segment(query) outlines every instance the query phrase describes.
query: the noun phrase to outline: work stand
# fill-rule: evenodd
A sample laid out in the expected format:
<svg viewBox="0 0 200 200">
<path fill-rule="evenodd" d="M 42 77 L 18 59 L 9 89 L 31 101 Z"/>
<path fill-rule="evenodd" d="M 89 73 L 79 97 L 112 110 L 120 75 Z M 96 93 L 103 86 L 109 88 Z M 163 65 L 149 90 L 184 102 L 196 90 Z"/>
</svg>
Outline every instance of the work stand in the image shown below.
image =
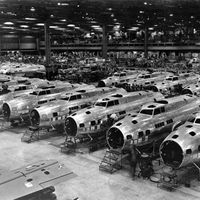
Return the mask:
<svg viewBox="0 0 200 200">
<path fill-rule="evenodd" d="M 106 142 L 105 135 L 100 135 L 95 137 L 88 135 L 80 135 L 79 137 L 75 137 L 69 136 L 67 135 L 64 143 L 60 146 L 62 154 L 63 153 L 67 153 L 67 154 L 71 153 L 75 153 L 77 152 L 82 153 L 86 152 L 88 153 L 93 152 L 102 148 L 106 146 Z M 84 151 L 81 150 L 85 149 L 84 150 Z"/>
<path fill-rule="evenodd" d="M 122 152 L 120 151 L 109 149 L 107 149 L 105 154 L 99 166 L 99 170 L 108 172 L 112 174 L 113 173 L 122 168 L 122 159 L 123 159 L 128 155 L 126 154 L 122 154 Z"/>
</svg>

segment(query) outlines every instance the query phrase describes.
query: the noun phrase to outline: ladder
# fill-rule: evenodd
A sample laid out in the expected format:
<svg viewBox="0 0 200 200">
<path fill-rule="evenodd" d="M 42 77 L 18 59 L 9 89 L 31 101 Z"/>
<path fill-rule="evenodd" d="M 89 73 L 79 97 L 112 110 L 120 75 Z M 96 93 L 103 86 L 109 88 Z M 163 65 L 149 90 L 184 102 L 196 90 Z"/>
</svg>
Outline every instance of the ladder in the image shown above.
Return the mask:
<svg viewBox="0 0 200 200">
<path fill-rule="evenodd" d="M 115 150 L 111 149 L 107 150 L 106 151 L 106 152 L 99 166 L 99 170 L 108 172 L 112 174 L 113 173 L 118 170 L 122 168 L 122 152 L 120 151 Z"/>
</svg>

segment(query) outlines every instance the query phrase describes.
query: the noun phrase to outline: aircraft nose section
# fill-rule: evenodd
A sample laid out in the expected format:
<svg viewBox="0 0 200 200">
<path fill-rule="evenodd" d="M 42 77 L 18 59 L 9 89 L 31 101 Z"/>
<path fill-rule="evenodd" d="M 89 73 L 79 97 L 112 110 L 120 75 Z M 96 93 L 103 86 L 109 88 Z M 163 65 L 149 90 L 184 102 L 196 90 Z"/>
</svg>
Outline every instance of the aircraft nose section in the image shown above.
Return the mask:
<svg viewBox="0 0 200 200">
<path fill-rule="evenodd" d="M 109 129 L 107 133 L 106 140 L 107 138 L 107 143 L 109 146 L 110 147 L 114 149 L 123 148 L 124 144 L 125 140 L 124 142 L 124 137 L 122 133 L 118 128 L 114 127 L 113 127 Z"/>
<path fill-rule="evenodd" d="M 11 114 L 11 110 L 8 104 L 6 103 L 4 103 L 3 106 L 2 110 L 3 114 L 3 116 L 7 119 L 9 119 Z"/>
<path fill-rule="evenodd" d="M 65 121 L 65 130 L 67 134 L 67 135 L 72 136 L 76 136 L 77 132 L 77 125 L 74 119 L 70 117 L 67 117 Z"/>
<path fill-rule="evenodd" d="M 99 81 L 98 86 L 99 87 L 105 87 L 106 85 L 104 81 Z"/>
<path fill-rule="evenodd" d="M 34 126 L 38 126 L 40 123 L 40 116 L 38 112 L 39 111 L 33 110 L 30 115 L 31 124 Z"/>
<path fill-rule="evenodd" d="M 178 143 L 174 141 L 170 140 L 169 140 L 162 142 L 160 149 L 160 155 L 164 163 L 169 166 L 175 168 L 179 168 L 181 166 L 183 159 L 183 153 L 182 149 Z"/>
</svg>

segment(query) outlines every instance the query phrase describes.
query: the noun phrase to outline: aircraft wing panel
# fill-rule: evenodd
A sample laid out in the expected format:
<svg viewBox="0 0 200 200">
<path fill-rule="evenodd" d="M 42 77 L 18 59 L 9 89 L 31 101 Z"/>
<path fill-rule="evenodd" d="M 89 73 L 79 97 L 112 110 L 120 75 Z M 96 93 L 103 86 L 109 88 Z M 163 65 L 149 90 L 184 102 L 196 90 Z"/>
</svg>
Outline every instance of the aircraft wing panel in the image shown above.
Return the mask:
<svg viewBox="0 0 200 200">
<path fill-rule="evenodd" d="M 63 181 L 65 181 L 71 178 L 75 177 L 75 174 L 70 170 L 56 161 L 52 160 L 46 160 L 48 161 L 43 161 L 15 170 L 8 172 L 4 174 L 0 175 L 0 190 L 1 198 L 5 200 L 9 200 L 19 198 L 41 190 L 48 187 L 53 186 Z"/>
</svg>

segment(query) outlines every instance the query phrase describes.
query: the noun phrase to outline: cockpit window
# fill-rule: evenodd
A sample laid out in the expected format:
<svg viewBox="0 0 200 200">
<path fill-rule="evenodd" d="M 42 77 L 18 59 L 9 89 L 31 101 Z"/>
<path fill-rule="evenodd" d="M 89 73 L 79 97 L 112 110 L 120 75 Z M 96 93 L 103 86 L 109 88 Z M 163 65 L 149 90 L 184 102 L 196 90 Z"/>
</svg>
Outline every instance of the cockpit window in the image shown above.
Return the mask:
<svg viewBox="0 0 200 200">
<path fill-rule="evenodd" d="M 70 101 L 76 100 L 76 95 L 73 95 L 70 97 Z"/>
<path fill-rule="evenodd" d="M 200 118 L 196 118 L 195 122 L 196 124 L 200 124 Z"/>
<path fill-rule="evenodd" d="M 160 108 L 158 108 L 154 110 L 154 115 L 155 115 L 162 113 L 160 112 Z"/>
<path fill-rule="evenodd" d="M 108 102 L 98 102 L 94 105 L 97 106 L 106 107 L 107 103 Z"/>
<path fill-rule="evenodd" d="M 115 106 L 114 101 L 109 101 L 107 105 L 107 107 L 114 106 L 114 104 Z"/>
<path fill-rule="evenodd" d="M 153 113 L 153 109 L 144 109 L 140 111 L 140 113 L 148 115 L 152 115 Z"/>
<path fill-rule="evenodd" d="M 45 95 L 46 93 L 46 91 L 40 91 L 39 94 L 39 96 Z"/>
</svg>

